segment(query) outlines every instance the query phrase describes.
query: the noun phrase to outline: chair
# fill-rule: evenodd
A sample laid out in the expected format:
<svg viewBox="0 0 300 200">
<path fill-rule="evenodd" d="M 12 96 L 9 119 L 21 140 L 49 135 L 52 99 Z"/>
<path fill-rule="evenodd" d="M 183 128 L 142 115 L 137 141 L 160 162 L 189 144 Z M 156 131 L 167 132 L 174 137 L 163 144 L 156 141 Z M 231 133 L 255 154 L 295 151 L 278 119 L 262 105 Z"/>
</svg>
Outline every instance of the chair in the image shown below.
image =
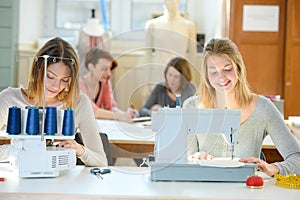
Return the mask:
<svg viewBox="0 0 300 200">
<path fill-rule="evenodd" d="M 112 158 L 110 150 L 110 145 L 107 134 L 105 133 L 99 133 L 100 136 L 102 141 L 104 152 L 106 153 L 107 163 L 108 161 L 108 166 L 112 166 L 113 164 Z M 81 133 L 77 133 L 75 136 L 75 141 L 80 144 L 83 145 L 84 145 L 82 140 Z M 84 163 L 79 159 L 81 158 L 77 158 L 77 163 L 75 164 L 80 165 L 84 165 Z"/>
<path fill-rule="evenodd" d="M 260 159 L 264 161 L 267 161 L 264 153 L 261 151 L 260 154 Z"/>
</svg>

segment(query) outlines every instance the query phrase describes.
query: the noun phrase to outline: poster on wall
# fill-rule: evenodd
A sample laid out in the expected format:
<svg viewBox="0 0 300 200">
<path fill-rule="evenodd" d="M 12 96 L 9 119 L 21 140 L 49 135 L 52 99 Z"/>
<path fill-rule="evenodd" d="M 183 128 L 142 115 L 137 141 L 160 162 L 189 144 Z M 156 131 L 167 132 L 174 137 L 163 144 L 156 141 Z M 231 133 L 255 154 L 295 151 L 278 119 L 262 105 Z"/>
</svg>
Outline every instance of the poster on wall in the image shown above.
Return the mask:
<svg viewBox="0 0 300 200">
<path fill-rule="evenodd" d="M 244 5 L 243 8 L 243 19 L 242 30 L 245 31 L 257 31 L 268 32 L 278 32 L 279 28 L 279 6 L 273 5 Z"/>
</svg>

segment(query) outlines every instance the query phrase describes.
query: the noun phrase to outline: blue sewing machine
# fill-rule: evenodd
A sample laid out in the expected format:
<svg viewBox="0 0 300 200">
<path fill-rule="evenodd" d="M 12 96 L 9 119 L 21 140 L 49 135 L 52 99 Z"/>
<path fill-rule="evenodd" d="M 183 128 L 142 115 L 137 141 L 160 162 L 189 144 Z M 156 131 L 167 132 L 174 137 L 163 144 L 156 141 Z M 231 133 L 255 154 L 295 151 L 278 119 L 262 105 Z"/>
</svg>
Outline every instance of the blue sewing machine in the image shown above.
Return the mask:
<svg viewBox="0 0 300 200">
<path fill-rule="evenodd" d="M 189 134 L 222 134 L 231 148 L 232 158 L 234 157 L 234 146 L 237 142 L 237 138 L 240 125 L 240 110 L 214 109 L 192 109 L 170 108 L 163 108 L 152 114 L 152 130 L 157 132 L 155 138 L 154 161 L 150 162 L 151 170 L 151 181 L 215 181 L 238 182 L 245 182 L 248 177 L 255 174 L 257 166 L 254 164 L 247 164 L 241 163 L 237 166 L 215 166 L 209 165 L 209 160 L 203 162 L 199 161 L 189 161 L 187 158 L 187 151 L 188 147 L 187 136 Z M 236 160 L 229 158 L 226 162 L 239 163 Z M 213 159 L 211 162 L 216 162 Z"/>
</svg>

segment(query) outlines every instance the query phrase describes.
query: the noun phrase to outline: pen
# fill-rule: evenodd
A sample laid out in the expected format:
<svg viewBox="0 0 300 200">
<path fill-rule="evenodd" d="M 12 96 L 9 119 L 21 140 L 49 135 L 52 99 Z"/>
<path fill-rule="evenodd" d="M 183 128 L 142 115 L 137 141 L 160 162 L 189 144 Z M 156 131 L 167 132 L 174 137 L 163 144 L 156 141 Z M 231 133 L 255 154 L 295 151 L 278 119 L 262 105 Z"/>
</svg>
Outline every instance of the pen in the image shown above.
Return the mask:
<svg viewBox="0 0 300 200">
<path fill-rule="evenodd" d="M 0 177 L 0 182 L 3 182 L 7 180 L 8 179 L 4 177 Z"/>
<path fill-rule="evenodd" d="M 135 109 L 135 108 L 133 104 L 134 103 L 130 103 L 130 107 L 133 109 Z"/>
<path fill-rule="evenodd" d="M 133 113 L 136 117 L 139 117 L 139 114 L 136 110 L 135 112 L 136 109 L 134 105 L 133 104 L 132 102 L 130 105 L 130 108 L 134 110 Z"/>
</svg>

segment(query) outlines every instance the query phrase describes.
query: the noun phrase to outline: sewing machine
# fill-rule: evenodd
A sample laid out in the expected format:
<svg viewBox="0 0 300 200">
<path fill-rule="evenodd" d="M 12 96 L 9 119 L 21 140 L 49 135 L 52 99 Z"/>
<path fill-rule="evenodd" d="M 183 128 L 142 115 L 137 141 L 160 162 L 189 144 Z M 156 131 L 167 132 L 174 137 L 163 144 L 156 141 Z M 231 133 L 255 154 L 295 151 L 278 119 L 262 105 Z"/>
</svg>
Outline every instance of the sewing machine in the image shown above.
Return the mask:
<svg viewBox="0 0 300 200">
<path fill-rule="evenodd" d="M 59 171 L 74 168 L 76 164 L 76 152 L 74 149 L 57 147 L 52 145 L 47 145 L 47 139 L 52 140 L 60 140 L 75 139 L 75 121 L 73 111 L 73 109 L 59 110 L 55 107 L 46 107 L 46 87 L 48 59 L 53 59 L 53 63 L 58 59 L 65 59 L 75 61 L 71 58 L 55 57 L 46 55 L 35 57 L 35 59 L 44 59 L 43 86 L 43 98 L 42 107 L 39 108 L 35 107 L 21 108 L 13 107 L 9 108 L 7 124 L 7 137 L 11 139 L 11 146 L 9 156 L 10 163 L 19 177 L 55 177 L 59 175 Z"/>
<path fill-rule="evenodd" d="M 217 181 L 240 182 L 245 182 L 248 176 L 254 175 L 257 167 L 255 164 L 247 164 L 239 163 L 242 165 L 229 167 L 219 166 L 203 165 L 201 161 L 189 161 L 187 158 L 187 149 L 189 148 L 187 142 L 187 134 L 222 134 L 231 148 L 232 158 L 234 157 L 234 146 L 237 142 L 237 138 L 240 125 L 240 110 L 202 109 L 163 108 L 152 114 L 152 130 L 157 132 L 155 136 L 154 161 L 150 162 L 151 170 L 151 180 L 156 181 Z M 237 161 L 232 160 L 232 163 L 237 163 Z M 226 162 L 230 162 L 231 158 Z M 206 161 L 208 164 L 210 161 Z"/>
<path fill-rule="evenodd" d="M 55 177 L 59 175 L 59 171 L 74 168 L 76 164 L 76 153 L 74 149 L 69 149 L 48 145 L 47 144 L 47 139 L 52 140 L 61 140 L 74 139 L 74 133 L 67 135 L 62 135 L 63 119 L 64 111 L 57 111 L 57 133 L 50 135 L 42 134 L 30 135 L 26 133 L 27 109 L 21 109 L 21 132 L 18 134 L 7 134 L 7 138 L 11 138 L 11 146 L 9 156 L 10 163 L 13 169 L 18 175 L 20 177 Z M 39 123 L 42 124 L 42 114 L 40 110 L 39 115 Z M 44 126 L 40 126 L 39 129 L 39 133 L 42 133 Z"/>
</svg>

